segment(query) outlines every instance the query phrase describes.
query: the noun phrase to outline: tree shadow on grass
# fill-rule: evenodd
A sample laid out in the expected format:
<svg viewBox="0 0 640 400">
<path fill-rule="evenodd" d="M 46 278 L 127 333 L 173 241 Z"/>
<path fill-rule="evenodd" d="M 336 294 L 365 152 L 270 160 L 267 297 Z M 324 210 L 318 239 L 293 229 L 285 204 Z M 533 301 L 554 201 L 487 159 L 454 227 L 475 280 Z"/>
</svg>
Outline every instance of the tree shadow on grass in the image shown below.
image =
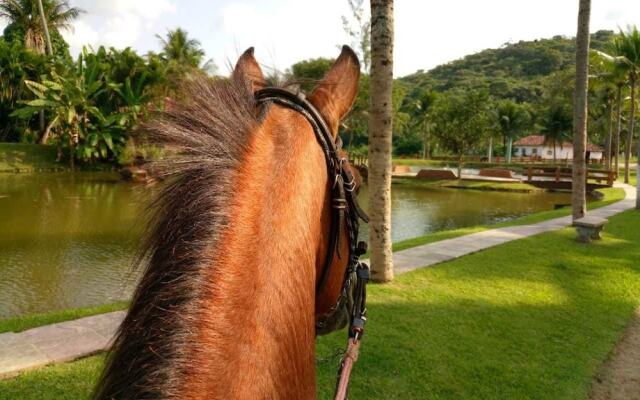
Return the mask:
<svg viewBox="0 0 640 400">
<path fill-rule="evenodd" d="M 575 233 L 569 229 L 513 242 L 434 267 L 402 275 L 391 285 L 372 285 L 367 332 L 353 377 L 352 398 L 372 399 L 586 399 L 594 375 L 622 334 L 640 300 L 640 268 L 635 261 L 640 259 L 640 246 L 634 245 L 640 239 L 639 214 L 627 214 L 612 218 L 612 225 L 604 241 L 587 246 L 575 242 Z M 330 398 L 335 378 L 335 363 L 318 364 L 320 398 Z M 319 355 L 326 355 L 343 346 L 345 333 L 341 332 L 319 340 Z"/>
</svg>

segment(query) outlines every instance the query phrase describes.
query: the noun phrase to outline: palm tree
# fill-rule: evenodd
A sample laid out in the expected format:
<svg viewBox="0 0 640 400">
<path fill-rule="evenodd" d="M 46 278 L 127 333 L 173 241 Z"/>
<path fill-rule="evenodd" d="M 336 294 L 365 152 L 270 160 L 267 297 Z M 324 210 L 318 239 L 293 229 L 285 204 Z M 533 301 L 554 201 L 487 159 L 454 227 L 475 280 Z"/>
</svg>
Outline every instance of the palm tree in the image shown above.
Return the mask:
<svg viewBox="0 0 640 400">
<path fill-rule="evenodd" d="M 590 40 L 589 31 L 591 0 L 579 0 L 578 27 L 576 38 L 576 81 L 574 95 L 573 120 L 574 124 L 573 143 L 572 212 L 573 220 L 581 218 L 586 214 L 586 169 L 585 156 L 587 140 L 587 107 L 589 60 L 589 48 Z"/>
<path fill-rule="evenodd" d="M 46 37 L 46 31 L 49 30 L 53 33 L 59 33 L 60 30 L 67 30 L 72 29 L 72 21 L 78 17 L 83 11 L 81 9 L 70 6 L 68 1 L 64 0 L 0 0 L 0 18 L 6 19 L 9 23 L 5 31 L 14 32 L 22 38 L 25 47 L 34 51 L 40 54 L 45 54 L 47 42 Z M 40 1 L 42 1 L 42 15 L 40 12 Z M 42 22 L 43 17 L 47 22 L 46 27 Z"/>
<path fill-rule="evenodd" d="M 187 32 L 180 28 L 167 32 L 166 39 L 157 34 L 156 36 L 160 41 L 163 49 L 161 54 L 164 59 L 169 62 L 173 62 L 179 65 L 194 68 L 198 68 L 203 60 L 205 54 L 199 41 L 195 39 L 190 39 Z"/>
<path fill-rule="evenodd" d="M 407 108 L 411 119 L 410 127 L 422 134 L 422 158 L 424 159 L 428 158 L 430 151 L 429 147 L 430 137 L 430 132 L 433 125 L 432 116 L 432 109 L 437 96 L 436 92 L 421 90 L 417 95 L 415 100 L 411 101 Z"/>
<path fill-rule="evenodd" d="M 545 137 L 545 143 L 553 146 L 553 159 L 555 164 L 557 160 L 556 150 L 559 143 L 562 147 L 562 143 L 569 138 L 567 132 L 571 131 L 572 124 L 571 115 L 566 106 L 559 104 L 554 104 L 545 110 L 542 119 L 542 131 Z"/>
<path fill-rule="evenodd" d="M 635 122 L 635 98 L 637 82 L 640 74 L 640 33 L 637 27 L 629 27 L 627 32 L 621 31 L 614 39 L 611 59 L 617 63 L 620 69 L 626 76 L 631 94 L 631 98 L 627 137 L 625 149 L 625 183 L 629 183 L 629 161 L 631 153 L 631 144 L 633 137 Z M 618 104 L 619 111 L 622 104 Z"/>
<path fill-rule="evenodd" d="M 371 14 L 371 83 L 370 87 L 371 99 L 371 109 L 369 123 L 369 166 L 370 220 L 371 264 L 372 278 L 377 281 L 389 281 L 393 279 L 391 228 L 391 164 L 393 111 L 392 104 L 393 74 L 393 0 L 370 0 Z"/>
<path fill-rule="evenodd" d="M 531 122 L 531 116 L 525 107 L 511 100 L 503 100 L 498 103 L 496 109 L 496 115 L 498 123 L 498 128 L 506 143 L 506 162 L 511 163 L 512 147 L 513 141 L 516 137 L 530 126 Z"/>
<path fill-rule="evenodd" d="M 633 138 L 635 124 L 636 88 L 640 74 L 640 33 L 635 25 L 628 28 L 627 33 L 621 30 L 615 41 L 615 45 L 618 55 L 627 66 L 630 91 L 630 112 L 629 117 L 625 159 L 625 183 L 629 183 L 629 161 L 631 153 L 631 142 Z M 636 201 L 636 208 L 640 210 L 640 197 Z M 637 154 L 640 155 L 640 141 L 638 141 Z M 640 195 L 640 182 L 637 186 L 637 191 Z"/>
<path fill-rule="evenodd" d="M 616 47 L 615 39 L 609 53 L 596 50 L 593 51 L 595 55 L 594 62 L 599 71 L 598 78 L 604 85 L 615 87 L 615 106 L 616 114 L 615 118 L 616 122 L 615 135 L 613 135 L 612 151 L 615 162 L 611 165 L 617 173 L 619 169 L 618 157 L 620 152 L 620 137 L 622 125 L 622 111 L 623 89 L 627 81 L 628 69 L 628 65 L 623 57 L 617 56 L 618 49 Z"/>
</svg>

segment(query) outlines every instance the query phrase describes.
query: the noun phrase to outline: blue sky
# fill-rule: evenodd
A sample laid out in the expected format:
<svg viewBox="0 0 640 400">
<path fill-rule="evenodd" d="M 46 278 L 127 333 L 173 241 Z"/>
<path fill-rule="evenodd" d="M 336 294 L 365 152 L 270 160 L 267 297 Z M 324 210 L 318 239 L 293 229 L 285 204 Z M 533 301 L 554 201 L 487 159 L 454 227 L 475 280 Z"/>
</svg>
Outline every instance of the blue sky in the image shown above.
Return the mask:
<svg viewBox="0 0 640 400">
<path fill-rule="evenodd" d="M 74 31 L 64 34 L 75 53 L 85 44 L 96 46 L 102 44 L 119 48 L 130 46 L 143 53 L 150 50 L 159 51 L 159 45 L 155 34 L 164 34 L 169 28 L 182 27 L 201 43 L 209 58 L 213 58 L 223 74 L 228 71 L 228 65 L 234 63 L 240 53 L 250 46 L 255 46 L 257 59 L 266 67 L 273 67 L 283 70 L 298 60 L 317 57 L 335 57 L 338 52 L 338 45 L 351 42 L 342 29 L 341 16 L 349 13 L 347 0 L 99 0 L 70 0 L 71 4 L 87 11 L 76 21 Z M 395 76 L 402 76 L 420 69 L 427 70 L 435 66 L 490 47 L 498 47 L 509 41 L 527 40 L 557 35 L 575 35 L 578 0 L 395 0 Z M 640 0 L 592 0 L 592 31 L 624 27 L 628 24 L 640 25 Z"/>
</svg>

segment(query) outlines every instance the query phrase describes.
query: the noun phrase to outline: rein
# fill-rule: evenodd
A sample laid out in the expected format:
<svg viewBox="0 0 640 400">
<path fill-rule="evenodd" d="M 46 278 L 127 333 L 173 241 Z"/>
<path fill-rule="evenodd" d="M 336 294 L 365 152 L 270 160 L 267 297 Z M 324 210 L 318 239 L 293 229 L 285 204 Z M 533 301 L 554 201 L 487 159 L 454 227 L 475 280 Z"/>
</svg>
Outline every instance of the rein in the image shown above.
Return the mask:
<svg viewBox="0 0 640 400">
<path fill-rule="evenodd" d="M 347 159 L 340 156 L 339 151 L 342 145 L 339 135 L 335 142 L 330 130 L 318 110 L 300 93 L 296 94 L 284 89 L 269 87 L 255 92 L 255 98 L 258 104 L 275 103 L 293 110 L 305 117 L 311 125 L 317 140 L 325 156 L 329 180 L 332 212 L 329 241 L 325 263 L 316 286 L 316 296 L 322 292 L 326 285 L 335 256 L 340 259 L 344 256 L 340 251 L 340 235 L 346 225 L 348 234 L 349 252 L 341 293 L 334 307 L 326 314 L 320 317 L 316 324 L 316 334 L 325 334 L 342 328 L 348 324 L 348 346 L 339 368 L 335 396 L 335 400 L 343 400 L 347 398 L 348 383 L 353 365 L 357 360 L 360 342 L 364 333 L 364 327 L 366 320 L 366 284 L 369 279 L 369 266 L 358 259 L 366 252 L 366 242 L 358 242 L 359 219 L 368 224 L 368 217 L 358 205 L 354 192 L 356 187 L 354 178 Z"/>
</svg>

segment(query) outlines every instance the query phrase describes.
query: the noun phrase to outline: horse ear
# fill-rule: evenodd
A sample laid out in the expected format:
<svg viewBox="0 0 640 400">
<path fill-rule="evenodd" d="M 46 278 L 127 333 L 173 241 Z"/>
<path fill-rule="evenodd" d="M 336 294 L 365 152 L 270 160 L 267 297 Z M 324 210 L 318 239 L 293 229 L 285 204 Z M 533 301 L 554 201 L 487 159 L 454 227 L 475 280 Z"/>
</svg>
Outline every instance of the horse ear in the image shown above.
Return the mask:
<svg viewBox="0 0 640 400">
<path fill-rule="evenodd" d="M 340 55 L 323 79 L 313 91 L 309 97 L 309 101 L 315 106 L 322 115 L 332 132 L 334 136 L 337 135 L 338 127 L 341 120 L 348 112 L 355 101 L 358 90 L 358 85 L 360 73 L 360 65 L 357 56 L 351 48 L 345 45 L 343 47 Z"/>
<path fill-rule="evenodd" d="M 237 62 L 233 72 L 233 79 L 240 82 L 246 82 L 250 84 L 252 89 L 254 92 L 266 87 L 266 82 L 262 71 L 254 56 L 254 48 L 250 46 L 240 57 Z"/>
</svg>

